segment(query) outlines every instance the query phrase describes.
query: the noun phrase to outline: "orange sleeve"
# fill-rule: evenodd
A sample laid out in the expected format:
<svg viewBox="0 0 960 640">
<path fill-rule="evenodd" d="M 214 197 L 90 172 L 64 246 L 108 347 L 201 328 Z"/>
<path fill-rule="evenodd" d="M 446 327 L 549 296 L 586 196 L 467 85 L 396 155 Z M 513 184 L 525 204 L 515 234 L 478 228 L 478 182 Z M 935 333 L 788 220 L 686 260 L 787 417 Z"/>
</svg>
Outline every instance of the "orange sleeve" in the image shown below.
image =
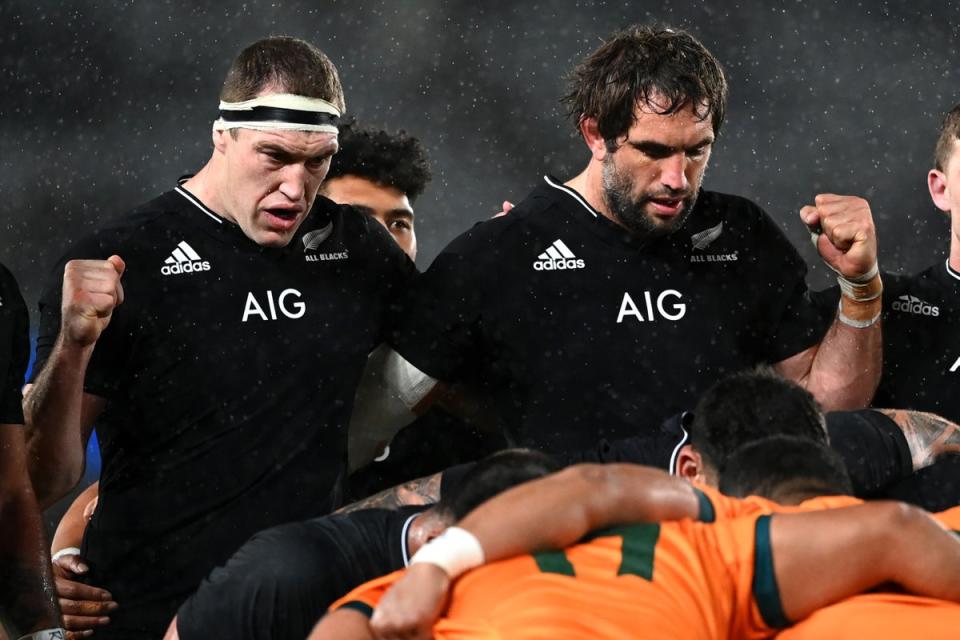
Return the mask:
<svg viewBox="0 0 960 640">
<path fill-rule="evenodd" d="M 776 505 L 772 502 L 755 496 L 751 496 L 745 499 L 740 499 L 729 497 L 721 493 L 716 489 L 700 483 L 692 483 L 700 501 L 700 515 L 699 520 L 706 523 L 749 515 L 760 512 L 770 512 Z M 713 518 L 707 516 L 712 510 Z"/>
<path fill-rule="evenodd" d="M 960 535 L 960 506 L 958 506 L 932 515 L 948 529 Z"/>
<path fill-rule="evenodd" d="M 372 614 L 379 601 L 390 587 L 403 575 L 404 570 L 399 570 L 392 573 L 370 581 L 356 588 L 345 596 L 335 602 L 330 606 L 329 611 L 335 611 L 342 608 L 354 609 L 364 614 L 369 618 Z"/>
</svg>

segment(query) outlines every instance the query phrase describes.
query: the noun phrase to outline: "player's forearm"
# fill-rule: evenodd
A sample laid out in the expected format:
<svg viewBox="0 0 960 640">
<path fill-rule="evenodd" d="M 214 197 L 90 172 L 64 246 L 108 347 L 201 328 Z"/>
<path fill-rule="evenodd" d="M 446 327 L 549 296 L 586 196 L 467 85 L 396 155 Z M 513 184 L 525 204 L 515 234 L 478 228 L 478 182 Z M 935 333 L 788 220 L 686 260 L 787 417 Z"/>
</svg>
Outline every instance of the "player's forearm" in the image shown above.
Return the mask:
<svg viewBox="0 0 960 640">
<path fill-rule="evenodd" d="M 482 547 L 486 561 L 493 561 L 547 548 L 561 548 L 575 543 L 590 531 L 617 523 L 669 520 L 698 516 L 699 503 L 695 493 L 689 484 L 660 470 L 632 465 L 578 465 L 542 479 L 526 483 L 497 496 L 470 513 L 458 526 L 474 534 Z"/>
<path fill-rule="evenodd" d="M 858 328 L 849 326 L 836 318 L 813 355 L 808 372 L 798 381 L 814 395 L 825 411 L 862 409 L 870 404 L 879 382 L 882 369 L 882 335 L 879 321 L 868 327 Z"/>
<path fill-rule="evenodd" d="M 960 538 L 948 531 L 929 514 L 916 507 L 901 504 L 900 513 L 885 531 L 887 540 L 885 545 L 884 568 L 888 575 L 884 576 L 884 581 L 891 581 L 918 595 L 960 603 Z"/>
<path fill-rule="evenodd" d="M 314 628 L 307 640 L 363 640 L 372 639 L 373 635 L 369 628 L 368 618 L 362 613 L 349 609 L 339 609 L 324 616 Z"/>
<path fill-rule="evenodd" d="M 80 547 L 88 521 L 84 514 L 87 506 L 98 497 L 99 482 L 94 482 L 77 496 L 60 521 L 51 541 L 51 554 L 63 549 Z"/>
<path fill-rule="evenodd" d="M 21 464 L 17 469 L 5 468 L 0 502 L 0 561 L 0 618 L 4 619 L 14 631 L 13 638 L 32 631 L 61 627 L 60 613 L 56 601 L 48 554 L 40 514 L 32 489 L 27 481 L 25 469 Z M 23 474 L 18 478 L 11 478 L 11 471 Z"/>
<path fill-rule="evenodd" d="M 83 471 L 85 456 L 82 430 L 83 412 L 83 386 L 85 372 L 94 347 L 71 347 L 58 339 L 49 359 L 24 400 L 24 414 L 26 418 L 28 459 L 31 477 L 39 504 L 44 508 L 64 495 L 79 481 Z"/>
</svg>

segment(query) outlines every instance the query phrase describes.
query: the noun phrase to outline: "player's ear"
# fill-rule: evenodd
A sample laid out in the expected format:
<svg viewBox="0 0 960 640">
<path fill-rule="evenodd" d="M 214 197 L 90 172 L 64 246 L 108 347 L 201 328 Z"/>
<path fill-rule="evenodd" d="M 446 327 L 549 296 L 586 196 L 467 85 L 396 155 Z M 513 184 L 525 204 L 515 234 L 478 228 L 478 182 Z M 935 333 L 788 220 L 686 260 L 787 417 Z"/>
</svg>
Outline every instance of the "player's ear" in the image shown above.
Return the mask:
<svg viewBox="0 0 960 640">
<path fill-rule="evenodd" d="M 703 467 L 702 458 L 698 452 L 690 445 L 684 445 L 678 453 L 675 470 L 676 475 L 689 481 L 702 481 L 703 477 Z"/>
<path fill-rule="evenodd" d="M 929 171 L 928 176 L 928 188 L 932 199 L 935 205 L 943 211 L 949 214 L 951 211 L 950 201 L 948 193 L 948 186 L 946 176 L 943 172 L 935 169 Z"/>
<path fill-rule="evenodd" d="M 213 145 L 217 152 L 223 154 L 225 151 L 226 142 L 225 137 L 231 134 L 226 130 L 218 130 L 214 129 L 212 132 L 212 139 Z"/>
<path fill-rule="evenodd" d="M 596 118 L 590 117 L 582 117 L 579 123 L 579 128 L 586 143 L 591 152 L 592 158 L 597 161 L 601 161 L 606 157 L 607 151 L 606 143 L 599 130 Z"/>
</svg>

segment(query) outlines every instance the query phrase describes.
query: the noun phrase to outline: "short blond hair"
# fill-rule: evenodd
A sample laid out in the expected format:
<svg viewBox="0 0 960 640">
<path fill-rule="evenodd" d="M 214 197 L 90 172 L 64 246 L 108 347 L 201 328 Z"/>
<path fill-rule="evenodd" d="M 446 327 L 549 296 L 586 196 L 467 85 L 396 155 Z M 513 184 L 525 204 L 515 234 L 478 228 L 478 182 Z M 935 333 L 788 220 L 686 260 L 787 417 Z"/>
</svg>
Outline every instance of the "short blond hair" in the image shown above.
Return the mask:
<svg viewBox="0 0 960 640">
<path fill-rule="evenodd" d="M 955 141 L 960 140 L 960 104 L 958 104 L 945 116 L 935 148 L 934 165 L 937 170 L 944 171 L 948 163 L 953 152 L 953 146 Z"/>
</svg>

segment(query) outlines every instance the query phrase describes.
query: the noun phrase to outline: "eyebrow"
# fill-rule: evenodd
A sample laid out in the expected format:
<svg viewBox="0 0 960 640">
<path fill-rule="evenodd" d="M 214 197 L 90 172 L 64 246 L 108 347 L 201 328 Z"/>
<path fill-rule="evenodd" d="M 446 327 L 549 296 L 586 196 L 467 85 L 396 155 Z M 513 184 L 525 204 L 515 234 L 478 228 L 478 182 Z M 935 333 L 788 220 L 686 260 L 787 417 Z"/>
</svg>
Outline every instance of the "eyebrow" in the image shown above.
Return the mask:
<svg viewBox="0 0 960 640">
<path fill-rule="evenodd" d="M 629 141 L 626 142 L 636 149 L 648 155 L 661 156 L 668 156 L 680 151 L 681 148 L 663 144 L 651 140 Z M 715 138 L 707 136 L 695 144 L 681 149 L 684 151 L 688 151 L 702 148 L 713 143 Z"/>
<path fill-rule="evenodd" d="M 387 210 L 386 215 L 403 217 L 411 220 L 415 219 L 414 213 L 406 209 L 398 209 Z M 351 205 L 355 210 L 367 215 L 373 215 L 375 211 L 371 208 L 363 205 L 355 204 Z"/>
<path fill-rule="evenodd" d="M 262 141 L 255 144 L 255 150 L 258 152 L 270 152 L 275 154 L 286 160 L 305 157 L 310 160 L 317 159 L 325 159 L 332 156 L 335 152 L 328 148 L 322 153 L 318 155 L 306 156 L 292 152 L 288 149 L 269 141 Z"/>
</svg>

